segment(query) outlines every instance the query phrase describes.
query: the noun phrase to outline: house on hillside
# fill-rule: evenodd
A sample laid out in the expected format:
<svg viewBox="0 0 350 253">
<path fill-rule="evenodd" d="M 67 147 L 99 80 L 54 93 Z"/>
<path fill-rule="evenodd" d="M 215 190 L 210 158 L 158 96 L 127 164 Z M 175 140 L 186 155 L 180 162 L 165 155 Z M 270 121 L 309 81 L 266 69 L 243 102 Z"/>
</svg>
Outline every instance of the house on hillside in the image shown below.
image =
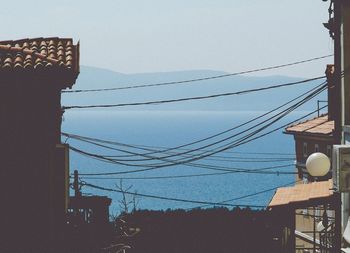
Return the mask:
<svg viewBox="0 0 350 253">
<path fill-rule="evenodd" d="M 305 184 L 311 180 L 312 180 L 306 169 L 305 163 L 309 155 L 316 152 L 320 152 L 326 154 L 331 160 L 332 152 L 332 146 L 336 144 L 335 129 L 335 102 L 336 96 L 333 82 L 331 82 L 334 71 L 334 65 L 327 65 L 326 73 L 328 80 L 328 113 L 326 114 L 320 115 L 315 118 L 289 126 L 285 130 L 284 134 L 289 134 L 294 136 L 295 143 L 296 163 L 296 168 L 298 173 L 296 181 L 302 180 Z M 318 180 L 327 180 L 331 178 L 331 172 L 323 178 L 319 178 Z"/>
<path fill-rule="evenodd" d="M 309 174 L 306 168 L 306 160 L 312 153 L 319 152 L 326 154 L 331 160 L 332 154 L 332 148 L 334 144 L 338 144 L 336 140 L 335 128 L 336 106 L 336 97 L 333 79 L 334 69 L 334 65 L 328 65 L 326 71 L 328 87 L 328 113 L 320 115 L 314 118 L 288 126 L 285 130 L 285 134 L 293 135 L 295 141 L 296 165 L 297 174 L 295 180 L 297 185 L 293 193 L 288 195 L 295 195 L 295 202 L 296 196 L 300 197 L 300 201 L 304 201 L 302 205 L 294 205 L 295 211 L 294 217 L 295 225 L 295 240 L 296 248 L 305 249 L 316 247 L 320 247 L 320 233 L 316 228 L 322 228 L 323 224 L 324 218 L 330 219 L 334 219 L 335 215 L 333 204 L 333 210 L 329 210 L 326 204 L 322 204 L 322 197 L 316 204 L 311 201 L 305 201 L 303 195 L 311 194 L 307 184 L 314 181 L 321 182 L 325 182 L 332 178 L 332 168 L 326 176 L 315 179 Z M 280 191 L 284 190 L 281 187 Z M 303 196 L 299 196 L 301 193 Z M 304 206 L 304 208 L 299 207 Z"/>
<path fill-rule="evenodd" d="M 268 210 L 275 216 L 281 217 L 280 222 L 282 227 L 281 235 L 275 239 L 281 247 L 280 253 L 292 253 L 299 252 L 308 253 L 315 252 L 336 253 L 340 252 L 340 237 L 338 236 L 340 231 L 340 206 L 341 206 L 339 194 L 332 189 L 333 181 L 331 180 L 314 182 L 306 184 L 296 184 L 295 186 L 278 188 L 268 206 Z M 301 214 L 297 212 L 299 210 L 310 210 L 310 213 Z M 306 223 L 302 225 L 300 217 L 305 218 Z M 319 215 L 314 213 L 317 209 L 322 211 Z"/>
<path fill-rule="evenodd" d="M 290 134 L 294 136 L 295 143 L 296 163 L 296 167 L 298 174 L 296 180 L 297 181 L 301 180 L 305 183 L 312 181 L 311 176 L 307 172 L 305 164 L 307 159 L 312 153 L 319 152 L 326 154 L 330 159 L 332 155 L 332 147 L 335 143 L 334 132 L 334 120 L 331 119 L 330 114 L 325 114 L 309 120 L 290 126 L 285 129 L 285 134 Z M 326 180 L 331 178 L 331 171 L 325 177 L 318 180 Z"/>
</svg>

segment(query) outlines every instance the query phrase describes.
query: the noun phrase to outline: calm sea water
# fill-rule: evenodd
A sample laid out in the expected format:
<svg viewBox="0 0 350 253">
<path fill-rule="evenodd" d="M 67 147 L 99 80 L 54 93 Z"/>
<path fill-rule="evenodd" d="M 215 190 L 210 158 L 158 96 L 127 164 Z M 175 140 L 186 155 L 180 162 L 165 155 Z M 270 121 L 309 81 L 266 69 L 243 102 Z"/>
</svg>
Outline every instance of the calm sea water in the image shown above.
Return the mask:
<svg viewBox="0 0 350 253">
<path fill-rule="evenodd" d="M 188 143 L 220 132 L 244 122 L 264 112 L 215 112 L 153 111 L 86 111 L 69 111 L 65 113 L 62 130 L 70 133 L 116 141 L 124 143 L 153 146 L 170 147 Z M 186 199 L 205 201 L 218 202 L 254 193 L 289 183 L 294 180 L 294 175 L 273 175 L 238 173 L 232 174 L 187 178 L 142 180 L 128 179 L 123 180 L 123 185 L 132 187 L 130 191 L 147 194 Z M 286 135 L 280 130 L 274 133 L 231 150 L 238 153 L 220 153 L 219 156 L 230 157 L 236 161 L 224 161 L 204 160 L 199 163 L 251 169 L 271 166 L 293 164 L 293 160 L 286 161 L 270 162 L 263 161 L 257 162 L 253 159 L 262 158 L 294 158 L 294 141 L 292 136 Z M 71 171 L 77 169 L 81 173 L 113 172 L 140 169 L 118 165 L 105 163 L 82 156 L 71 151 L 70 156 Z M 128 177 L 143 177 L 207 173 L 216 172 L 204 169 L 180 165 L 147 172 L 128 174 L 119 176 Z M 138 208 L 146 209 L 191 208 L 199 205 L 194 204 L 144 198 L 138 198 Z M 275 191 L 270 191 L 263 194 L 230 202 L 235 204 L 256 205 L 266 205 Z M 121 198 L 120 193 L 111 193 L 84 187 L 83 192 L 87 194 L 105 195 L 113 199 L 110 212 L 117 214 L 120 210 L 118 202 Z M 69 139 L 67 142 L 76 147 L 95 153 L 109 155 L 114 155 L 119 153 Z M 118 179 L 84 179 L 85 182 L 115 189 Z M 268 130 L 282 125 L 307 113 L 305 112 L 295 112 L 272 126 Z M 258 152 L 271 153 L 284 153 L 279 155 L 267 154 L 246 154 Z M 294 171 L 293 165 L 292 167 L 277 169 L 281 171 Z M 229 137 L 229 133 L 222 136 Z M 242 130 L 248 128 L 243 126 Z"/>
</svg>

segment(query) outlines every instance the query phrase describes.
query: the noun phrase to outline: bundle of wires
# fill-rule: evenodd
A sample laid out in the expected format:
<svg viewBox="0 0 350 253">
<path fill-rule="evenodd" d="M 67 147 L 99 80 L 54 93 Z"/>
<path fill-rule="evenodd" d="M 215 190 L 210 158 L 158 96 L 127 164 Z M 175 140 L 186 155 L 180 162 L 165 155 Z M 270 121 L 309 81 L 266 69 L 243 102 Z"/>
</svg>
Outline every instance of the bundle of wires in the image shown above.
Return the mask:
<svg viewBox="0 0 350 253">
<path fill-rule="evenodd" d="M 267 132 L 263 131 L 290 113 L 325 90 L 327 86 L 325 81 L 310 90 L 274 109 L 250 120 L 239 125 L 209 137 L 171 148 L 159 149 L 137 145 L 126 144 L 118 142 L 65 133 L 62 134 L 69 138 L 87 143 L 109 150 L 117 151 L 119 154 L 111 156 L 92 153 L 82 150 L 71 145 L 71 149 L 79 154 L 103 161 L 124 166 L 139 167 L 144 167 L 138 170 L 119 172 L 117 173 L 128 173 L 151 170 L 182 164 L 192 166 L 203 166 L 203 164 L 193 164 L 194 161 L 211 158 L 218 153 L 223 152 L 270 134 L 291 124 L 290 122 Z M 231 132 L 252 123 L 256 123 L 255 124 L 237 133 L 212 141 L 215 138 Z M 309 116 L 315 112 L 312 112 L 294 121 L 298 121 Z M 204 143 L 200 146 L 194 146 L 200 143 Z M 289 159 L 284 158 L 286 162 Z"/>
</svg>

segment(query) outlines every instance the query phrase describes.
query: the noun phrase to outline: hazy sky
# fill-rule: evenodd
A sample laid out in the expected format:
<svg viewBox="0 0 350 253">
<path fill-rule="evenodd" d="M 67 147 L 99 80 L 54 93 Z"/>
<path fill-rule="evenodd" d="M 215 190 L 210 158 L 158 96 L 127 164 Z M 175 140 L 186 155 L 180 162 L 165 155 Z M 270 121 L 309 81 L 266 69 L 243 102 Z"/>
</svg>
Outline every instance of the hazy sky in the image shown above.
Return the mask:
<svg viewBox="0 0 350 253">
<path fill-rule="evenodd" d="M 0 15 L 2 20 L 0 40 L 50 36 L 69 37 L 81 42 L 81 64 L 105 68 L 125 73 L 148 72 L 201 69 L 221 70 L 231 72 L 279 64 L 329 54 L 333 52 L 333 43 L 322 23 L 328 21 L 328 4 L 319 0 L 193 0 L 104 0 L 97 1 L 85 0 L 62 0 L 58 1 L 37 0 L 33 1 L 5 1 L 1 3 Z M 332 63 L 333 58 L 324 61 L 266 73 L 263 74 L 279 74 L 306 77 L 324 74 L 325 63 Z"/>
</svg>

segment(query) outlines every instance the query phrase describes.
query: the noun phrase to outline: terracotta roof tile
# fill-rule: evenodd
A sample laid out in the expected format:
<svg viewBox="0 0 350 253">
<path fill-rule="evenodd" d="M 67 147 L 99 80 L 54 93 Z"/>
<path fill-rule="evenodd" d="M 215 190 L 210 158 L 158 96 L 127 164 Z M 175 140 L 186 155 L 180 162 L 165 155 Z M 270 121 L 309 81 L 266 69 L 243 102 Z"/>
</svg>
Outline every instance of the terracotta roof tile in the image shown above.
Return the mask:
<svg viewBox="0 0 350 253">
<path fill-rule="evenodd" d="M 21 70 L 28 70 L 41 71 L 47 68 L 55 67 L 69 71 L 75 72 L 79 73 L 79 45 L 73 45 L 72 39 L 63 38 L 36 38 L 32 39 L 25 39 L 10 41 L 0 41 L 0 73 L 5 70 L 12 70 L 16 71 Z M 41 56 L 49 57 L 51 59 L 44 58 Z M 41 54 L 39 58 L 37 54 Z M 11 50 L 7 49 L 11 47 Z"/>
<path fill-rule="evenodd" d="M 315 182 L 307 184 L 298 184 L 292 187 L 288 187 L 278 188 L 275 194 L 269 204 L 269 207 L 273 207 L 285 205 L 307 201 L 320 198 L 324 198 L 329 197 L 333 195 L 333 189 L 332 191 L 333 184 L 331 179 L 327 181 Z"/>
<path fill-rule="evenodd" d="M 299 123 L 290 126 L 285 129 L 285 132 L 290 134 L 297 133 L 319 134 L 328 135 L 332 135 L 332 134 L 334 130 L 334 121 L 332 120 L 333 121 L 328 120 L 328 116 L 326 115 L 320 115 L 322 116 L 318 117 Z"/>
</svg>

